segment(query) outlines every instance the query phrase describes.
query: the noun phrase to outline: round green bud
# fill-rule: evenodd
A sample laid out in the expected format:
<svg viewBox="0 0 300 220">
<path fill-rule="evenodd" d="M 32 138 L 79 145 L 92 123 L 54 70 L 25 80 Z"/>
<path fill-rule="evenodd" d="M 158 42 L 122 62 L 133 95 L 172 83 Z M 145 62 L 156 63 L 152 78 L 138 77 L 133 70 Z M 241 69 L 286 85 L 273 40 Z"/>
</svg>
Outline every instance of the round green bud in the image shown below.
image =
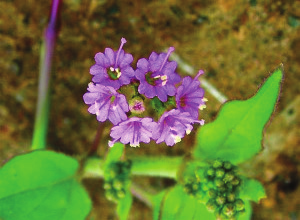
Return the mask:
<svg viewBox="0 0 300 220">
<path fill-rule="evenodd" d="M 210 198 L 214 198 L 218 195 L 217 194 L 216 190 L 212 189 L 209 189 L 208 191 L 208 195 Z"/>
<path fill-rule="evenodd" d="M 245 205 L 243 201 L 244 200 L 238 199 L 237 199 L 234 204 L 235 205 L 235 209 L 238 211 L 243 211 L 245 209 Z"/>
<path fill-rule="evenodd" d="M 107 182 L 105 182 L 103 188 L 106 190 L 108 190 L 112 188 L 111 183 Z"/>
<path fill-rule="evenodd" d="M 122 189 L 123 185 L 123 183 L 119 180 L 114 180 L 113 183 L 113 187 L 117 190 L 118 190 Z"/>
<path fill-rule="evenodd" d="M 115 170 L 111 169 L 109 172 L 110 179 L 111 178 L 115 178 L 117 176 L 117 172 Z"/>
<path fill-rule="evenodd" d="M 223 179 L 223 180 L 225 183 L 230 182 L 235 178 L 235 175 L 231 172 L 227 173 L 226 173 Z"/>
<path fill-rule="evenodd" d="M 234 202 L 236 197 L 235 193 L 231 192 L 229 192 L 229 194 L 228 192 L 226 196 L 228 201 L 230 202 Z"/>
<path fill-rule="evenodd" d="M 118 198 L 122 199 L 123 198 L 125 197 L 125 190 L 121 189 L 122 190 L 118 190 L 117 193 Z"/>
<path fill-rule="evenodd" d="M 206 172 L 207 177 L 212 178 L 215 176 L 215 170 L 213 168 L 209 168 Z"/>
<path fill-rule="evenodd" d="M 209 184 L 203 184 L 202 183 L 201 188 L 203 191 L 207 191 L 211 188 L 207 185 Z"/>
<path fill-rule="evenodd" d="M 235 177 L 231 182 L 232 185 L 235 186 L 239 185 L 240 183 L 240 179 L 237 177 Z"/>
<path fill-rule="evenodd" d="M 218 168 L 215 173 L 215 176 L 218 178 L 222 178 L 224 176 L 225 172 L 222 168 Z"/>
<path fill-rule="evenodd" d="M 214 161 L 212 166 L 214 167 L 212 168 L 217 168 L 215 169 L 222 167 L 223 166 L 223 162 L 220 160 L 216 160 Z"/>
<path fill-rule="evenodd" d="M 206 204 L 207 210 L 211 212 L 214 212 L 217 208 L 218 207 L 214 200 L 212 199 L 210 199 Z"/>
<path fill-rule="evenodd" d="M 233 168 L 233 166 L 230 162 L 226 161 L 225 163 L 224 161 L 223 167 L 227 170 L 229 170 Z"/>
<path fill-rule="evenodd" d="M 111 191 L 106 191 L 105 194 L 106 198 L 110 201 L 115 201 L 114 193 Z"/>
<path fill-rule="evenodd" d="M 218 205 L 223 205 L 224 204 L 226 200 L 224 196 L 220 195 L 218 196 L 217 196 L 215 200 Z"/>
<path fill-rule="evenodd" d="M 224 184 L 223 180 L 221 179 L 215 179 L 214 183 L 217 188 L 218 186 L 218 188 L 223 186 Z"/>
<path fill-rule="evenodd" d="M 192 187 L 194 191 L 196 191 L 200 188 L 200 184 L 196 183 L 194 183 Z"/>
<path fill-rule="evenodd" d="M 222 209 L 222 214 L 223 214 L 227 217 L 231 217 L 235 215 L 236 213 L 234 204 L 230 203 L 228 203 L 224 205 Z"/>
</svg>

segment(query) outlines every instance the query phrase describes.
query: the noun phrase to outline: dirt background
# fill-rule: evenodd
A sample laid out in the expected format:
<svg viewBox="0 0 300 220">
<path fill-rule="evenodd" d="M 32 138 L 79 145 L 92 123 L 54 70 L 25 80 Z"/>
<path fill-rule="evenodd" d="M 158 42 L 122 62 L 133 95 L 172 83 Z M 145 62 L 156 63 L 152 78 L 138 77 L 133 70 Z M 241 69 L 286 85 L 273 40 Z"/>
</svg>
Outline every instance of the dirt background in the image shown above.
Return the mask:
<svg viewBox="0 0 300 220">
<path fill-rule="evenodd" d="M 184 0 L 148 1 L 64 0 L 61 10 L 61 24 L 54 56 L 52 76 L 52 98 L 48 142 L 50 148 L 71 155 L 81 154 L 89 150 L 94 140 L 98 125 L 94 116 L 89 114 L 82 98 L 91 79 L 89 68 L 94 62 L 93 56 L 107 47 L 118 49 L 121 37 L 128 39 L 124 49 L 135 57 L 134 64 L 140 57 L 148 57 L 152 51 L 160 52 L 171 46 L 175 47 L 178 55 L 196 70 L 201 69 L 205 70 L 204 78 L 230 99 L 245 99 L 253 95 L 266 76 L 280 64 L 284 64 L 285 73 L 280 100 L 270 126 L 266 128 L 263 153 L 242 166 L 246 173 L 262 182 L 265 186 L 268 197 L 257 204 L 253 204 L 253 219 L 261 220 L 300 219 L 300 189 L 299 185 L 300 167 L 300 113 L 300 1 L 243 0 Z M 31 143 L 35 110 L 36 106 L 40 50 L 43 31 L 47 24 L 51 1 L 15 0 L 1 0 L 0 5 L 0 165 L 16 154 L 27 152 Z M 113 210 L 114 205 L 105 199 L 101 180 L 86 179 L 84 182 L 94 202 L 94 207 L 88 219 L 117 219 Z M 138 149 L 126 148 L 127 154 L 152 155 L 182 155 L 190 150 L 193 142 L 194 132 L 179 144 L 171 148 L 164 145 L 143 145 Z M 136 178 L 138 184 L 152 192 L 172 184 L 171 180 Z M 129 219 L 151 219 L 151 210 L 135 198 Z M 208 104 L 202 115 L 207 122 L 213 120 L 220 106 L 219 102 L 207 92 Z M 102 156 L 106 151 L 110 125 L 107 122 L 98 152 Z M 178 71 L 184 76 L 185 71 Z"/>
</svg>

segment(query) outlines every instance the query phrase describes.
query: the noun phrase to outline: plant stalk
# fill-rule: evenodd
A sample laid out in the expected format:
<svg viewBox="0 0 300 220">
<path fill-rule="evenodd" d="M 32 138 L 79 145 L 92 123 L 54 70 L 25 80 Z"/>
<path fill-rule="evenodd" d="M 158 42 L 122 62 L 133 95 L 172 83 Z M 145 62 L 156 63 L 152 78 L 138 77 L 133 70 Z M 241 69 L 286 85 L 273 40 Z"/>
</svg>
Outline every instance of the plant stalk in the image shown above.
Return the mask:
<svg viewBox="0 0 300 220">
<path fill-rule="evenodd" d="M 32 144 L 31 149 L 34 150 L 38 149 L 42 149 L 46 147 L 46 140 L 48 124 L 49 119 L 50 97 L 50 76 L 52 60 L 54 48 L 58 32 L 58 17 L 61 1 L 59 0 L 53 0 L 52 5 L 50 19 L 47 27 L 44 33 L 43 40 L 40 52 L 40 64 L 38 92 L 38 97 L 33 136 Z"/>
</svg>

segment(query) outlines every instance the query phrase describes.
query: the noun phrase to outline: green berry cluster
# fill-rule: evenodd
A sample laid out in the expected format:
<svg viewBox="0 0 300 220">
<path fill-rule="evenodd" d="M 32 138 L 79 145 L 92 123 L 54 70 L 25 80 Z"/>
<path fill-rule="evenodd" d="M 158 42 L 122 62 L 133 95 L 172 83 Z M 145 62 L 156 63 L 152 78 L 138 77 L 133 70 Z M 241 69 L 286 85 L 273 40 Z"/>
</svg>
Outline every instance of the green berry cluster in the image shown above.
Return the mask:
<svg viewBox="0 0 300 220">
<path fill-rule="evenodd" d="M 131 161 L 117 161 L 119 162 L 110 163 L 106 169 L 105 171 L 104 178 L 104 186 L 106 198 L 109 200 L 117 203 L 120 199 L 124 198 L 126 193 L 129 189 L 130 183 L 130 177 Z"/>
<path fill-rule="evenodd" d="M 236 219 L 239 213 L 244 211 L 244 203 L 239 197 L 239 191 L 241 184 L 241 180 L 237 173 L 237 167 L 226 161 L 214 160 L 212 164 L 204 169 L 200 168 L 195 170 L 195 177 L 189 179 L 185 181 L 184 188 L 185 192 L 193 196 L 200 202 L 205 204 L 208 210 L 215 213 L 218 219 Z"/>
</svg>

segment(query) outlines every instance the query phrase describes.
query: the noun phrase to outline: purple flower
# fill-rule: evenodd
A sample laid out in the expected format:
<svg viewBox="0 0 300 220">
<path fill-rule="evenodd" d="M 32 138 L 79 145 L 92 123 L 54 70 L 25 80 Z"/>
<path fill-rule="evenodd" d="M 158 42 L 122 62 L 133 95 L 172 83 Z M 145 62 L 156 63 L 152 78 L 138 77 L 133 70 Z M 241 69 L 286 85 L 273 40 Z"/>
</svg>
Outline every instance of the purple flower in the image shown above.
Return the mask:
<svg viewBox="0 0 300 220">
<path fill-rule="evenodd" d="M 132 147 L 138 147 L 140 142 L 149 143 L 152 136 L 152 133 L 156 126 L 156 122 L 155 122 L 150 118 L 145 118 L 133 117 L 113 127 L 111 130 L 110 136 L 115 139 L 113 141 L 109 141 L 109 146 L 112 147 L 116 141 L 120 141 L 121 143 L 126 144 L 130 143 L 131 148 Z"/>
<path fill-rule="evenodd" d="M 98 84 L 90 83 L 87 90 L 90 92 L 85 93 L 83 97 L 85 103 L 89 105 L 88 111 L 92 114 L 97 114 L 97 121 L 103 122 L 108 119 L 115 125 L 127 119 L 127 116 L 125 112 L 129 112 L 129 107 L 124 95 L 118 93 L 114 88 L 109 86 L 105 86 Z"/>
<path fill-rule="evenodd" d="M 200 70 L 197 75 L 194 79 L 188 76 L 184 78 L 183 77 L 182 85 L 179 86 L 177 90 L 176 96 L 176 100 L 177 108 L 182 112 L 189 112 L 193 119 L 198 119 L 199 112 L 199 108 L 201 109 L 205 107 L 205 100 L 207 100 L 203 98 L 204 94 L 204 90 L 200 86 L 200 82 L 198 81 L 198 77 L 204 73 L 203 70 Z"/>
<path fill-rule="evenodd" d="M 177 64 L 175 61 L 167 62 L 168 58 L 173 50 L 174 52 L 174 47 L 170 47 L 167 53 L 156 54 L 155 52 L 152 52 L 148 60 L 144 58 L 138 60 L 137 65 L 137 69 L 135 73 L 136 78 L 141 82 L 138 88 L 139 93 L 144 94 L 148 98 L 152 98 L 156 96 L 163 102 L 167 102 L 167 96 L 174 96 L 176 92 L 175 84 L 179 83 L 181 79 L 179 75 L 175 71 Z"/>
<path fill-rule="evenodd" d="M 126 43 L 126 39 L 122 37 L 120 46 L 118 51 L 114 51 L 110 48 L 106 48 L 104 53 L 98 52 L 95 57 L 96 64 L 90 68 L 90 72 L 93 76 L 92 81 L 98 84 L 101 84 L 105 86 L 110 86 L 118 90 L 122 85 L 126 85 L 130 83 L 130 79 L 134 76 L 134 69 L 129 65 L 133 62 L 133 57 L 131 54 L 125 53 L 122 47 Z"/>
<path fill-rule="evenodd" d="M 176 109 L 172 109 L 172 110 L 164 113 L 159 120 L 157 124 L 157 128 L 155 129 L 154 130 L 153 135 L 153 139 L 156 140 L 156 143 L 160 143 L 164 141 L 168 146 L 172 146 L 177 143 L 181 141 L 181 139 L 186 135 L 184 134 L 189 134 L 193 128 L 194 127 L 190 124 L 197 123 L 198 123 L 202 125 L 204 124 L 204 120 L 200 120 L 200 121 L 193 119 L 188 112 L 181 112 L 180 110 Z"/>
</svg>

